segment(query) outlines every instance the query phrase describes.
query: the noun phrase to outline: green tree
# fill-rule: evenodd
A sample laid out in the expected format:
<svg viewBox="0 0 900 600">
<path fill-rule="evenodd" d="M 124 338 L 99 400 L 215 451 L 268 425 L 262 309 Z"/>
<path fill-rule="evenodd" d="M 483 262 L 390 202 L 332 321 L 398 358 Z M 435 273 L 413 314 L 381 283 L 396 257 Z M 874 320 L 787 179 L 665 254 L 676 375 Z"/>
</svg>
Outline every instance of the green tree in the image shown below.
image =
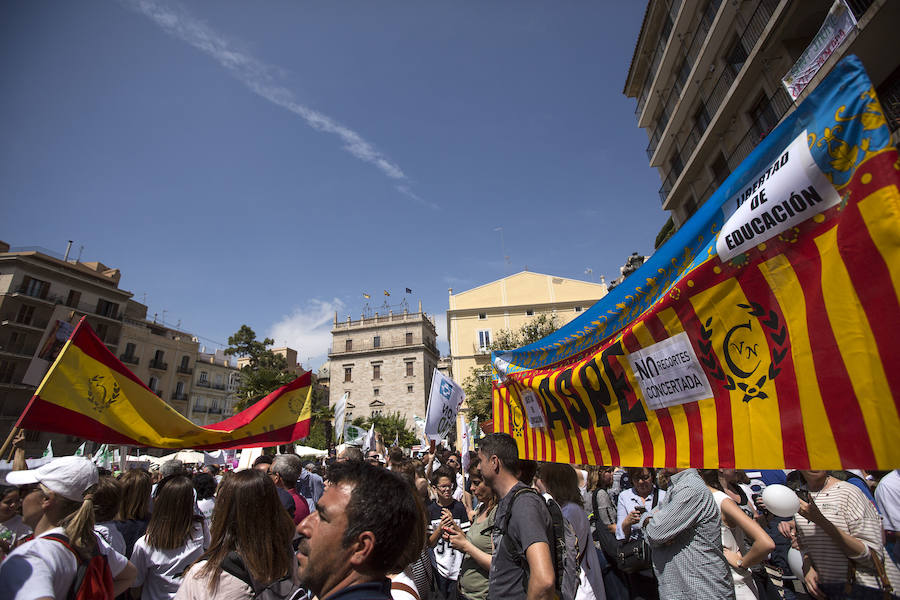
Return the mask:
<svg viewBox="0 0 900 600">
<path fill-rule="evenodd" d="M 225 355 L 232 355 L 248 359 L 248 363 L 241 368 L 241 384 L 236 393 L 238 399 L 234 406 L 239 410 L 247 408 L 266 395 L 293 380 L 294 376 L 287 371 L 287 363 L 285 357 L 271 351 L 268 347 L 275 343 L 269 337 L 261 341 L 257 340 L 255 332 L 248 325 L 243 325 L 236 333 L 228 338 L 228 347 L 225 351 Z"/>
<path fill-rule="evenodd" d="M 490 347 L 491 351 L 507 351 L 516 349 L 538 341 L 548 336 L 559 328 L 557 315 L 541 314 L 527 322 L 517 330 L 504 329 L 499 331 Z M 477 416 L 480 422 L 492 419 L 492 392 L 490 366 L 479 368 L 472 368 L 462 384 L 466 397 L 467 412 L 470 418 Z"/>
<path fill-rule="evenodd" d="M 327 449 L 329 441 L 333 441 L 335 437 L 333 431 L 330 436 L 329 433 L 333 428 L 334 407 L 328 405 L 328 393 L 327 388 L 315 387 L 312 393 L 312 399 L 313 403 L 310 429 L 310 433 L 304 440 L 302 444 L 319 449 Z"/>
<path fill-rule="evenodd" d="M 366 427 L 371 427 L 374 423 L 375 431 L 381 434 L 384 445 L 387 449 L 392 446 L 396 435 L 399 439 L 400 447 L 409 447 L 415 444 L 419 443 L 418 439 L 414 431 L 406 427 L 406 419 L 397 412 L 392 412 L 385 415 L 378 415 L 372 416 L 366 420 Z"/>
</svg>

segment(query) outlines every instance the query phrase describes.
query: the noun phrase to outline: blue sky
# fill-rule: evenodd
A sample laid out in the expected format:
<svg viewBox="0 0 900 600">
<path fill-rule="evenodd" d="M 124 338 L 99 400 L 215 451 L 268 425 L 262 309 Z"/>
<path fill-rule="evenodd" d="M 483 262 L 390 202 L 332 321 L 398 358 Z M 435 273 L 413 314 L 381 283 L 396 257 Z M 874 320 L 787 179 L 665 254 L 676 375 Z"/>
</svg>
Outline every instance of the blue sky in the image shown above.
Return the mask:
<svg viewBox="0 0 900 600">
<path fill-rule="evenodd" d="M 572 278 L 613 278 L 630 252 L 648 253 L 667 216 L 660 208 L 657 171 L 647 165 L 645 132 L 637 128 L 633 101 L 621 92 L 643 15 L 645 2 L 270 2 L 257 4 L 217 1 L 130 0 L 53 3 L 21 0 L 0 5 L 0 132 L 0 203 L 4 217 L 0 238 L 15 246 L 38 245 L 63 253 L 70 238 L 85 260 L 98 260 L 123 272 L 121 284 L 167 322 L 220 343 L 243 324 L 298 349 L 306 368 L 323 362 L 334 312 L 359 318 L 368 292 L 378 307 L 389 289 L 396 305 L 410 287 L 409 303 L 437 316 L 440 345 L 446 354 L 447 290 L 462 291 L 524 269 Z"/>
</svg>

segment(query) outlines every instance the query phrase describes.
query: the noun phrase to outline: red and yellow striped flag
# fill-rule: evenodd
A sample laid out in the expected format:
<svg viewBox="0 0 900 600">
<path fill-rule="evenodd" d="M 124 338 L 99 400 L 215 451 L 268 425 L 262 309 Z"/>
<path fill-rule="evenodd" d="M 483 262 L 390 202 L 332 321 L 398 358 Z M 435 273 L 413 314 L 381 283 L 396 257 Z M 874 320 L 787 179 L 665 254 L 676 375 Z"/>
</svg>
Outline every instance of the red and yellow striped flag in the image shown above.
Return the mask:
<svg viewBox="0 0 900 600">
<path fill-rule="evenodd" d="M 900 163 L 875 92 L 856 57 L 843 60 L 798 109 L 767 137 L 684 226 L 640 269 L 578 319 L 542 341 L 509 353 L 494 353 L 494 430 L 513 435 L 524 458 L 548 461 L 636 466 L 719 468 L 886 469 L 900 468 Z"/>
<path fill-rule="evenodd" d="M 102 443 L 169 448 L 197 448 L 208 449 L 249 447 L 290 443 L 309 434 L 311 414 L 311 373 L 307 373 L 268 395 L 243 411 L 221 422 L 203 427 L 196 425 L 163 401 L 113 355 L 82 318 L 16 424 L 19 428 L 67 434 Z"/>
</svg>

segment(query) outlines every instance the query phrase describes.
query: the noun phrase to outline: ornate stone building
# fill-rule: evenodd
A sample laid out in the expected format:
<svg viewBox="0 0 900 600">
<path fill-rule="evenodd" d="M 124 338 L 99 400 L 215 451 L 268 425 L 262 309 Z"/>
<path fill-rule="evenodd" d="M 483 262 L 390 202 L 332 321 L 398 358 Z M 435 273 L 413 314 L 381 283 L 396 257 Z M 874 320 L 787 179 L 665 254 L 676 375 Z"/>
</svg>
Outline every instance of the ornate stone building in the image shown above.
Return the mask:
<svg viewBox="0 0 900 600">
<path fill-rule="evenodd" d="M 410 313 L 405 310 L 401 313 L 376 314 L 353 321 L 348 315 L 345 321 L 339 321 L 336 312 L 332 332 L 332 346 L 329 352 L 330 376 L 329 403 L 333 406 L 345 393 L 349 394 L 346 412 L 348 424 L 353 418 L 398 412 L 407 419 L 407 427 L 413 427 L 413 415 L 424 417 L 433 371 L 437 366 L 439 355 L 436 344 L 436 332 L 433 317 L 423 313 L 420 301 L 418 312 Z"/>
</svg>

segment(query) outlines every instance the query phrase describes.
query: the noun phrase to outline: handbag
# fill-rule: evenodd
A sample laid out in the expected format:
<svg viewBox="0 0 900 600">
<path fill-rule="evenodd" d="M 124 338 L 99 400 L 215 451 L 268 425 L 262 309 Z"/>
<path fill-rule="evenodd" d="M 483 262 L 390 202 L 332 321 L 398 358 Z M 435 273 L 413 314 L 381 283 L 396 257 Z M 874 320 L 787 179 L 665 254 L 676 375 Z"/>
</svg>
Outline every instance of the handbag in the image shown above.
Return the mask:
<svg viewBox="0 0 900 600">
<path fill-rule="evenodd" d="M 640 530 L 634 539 L 622 541 L 616 539 L 615 535 L 611 533 L 601 526 L 594 531 L 599 537 L 598 541 L 606 554 L 619 570 L 626 573 L 635 573 L 652 568 L 651 555 L 651 549 Z M 655 488 L 653 494 L 651 509 L 657 505 L 659 489 Z"/>
<path fill-rule="evenodd" d="M 869 556 L 874 566 L 875 573 L 880 585 L 880 590 L 861 585 L 856 580 L 856 566 L 853 560 L 849 561 L 848 568 L 847 581 L 844 586 L 844 595 L 848 598 L 873 599 L 882 598 L 887 600 L 893 597 L 893 588 L 887 576 L 883 562 L 878 556 L 872 548 L 868 548 Z"/>
</svg>

